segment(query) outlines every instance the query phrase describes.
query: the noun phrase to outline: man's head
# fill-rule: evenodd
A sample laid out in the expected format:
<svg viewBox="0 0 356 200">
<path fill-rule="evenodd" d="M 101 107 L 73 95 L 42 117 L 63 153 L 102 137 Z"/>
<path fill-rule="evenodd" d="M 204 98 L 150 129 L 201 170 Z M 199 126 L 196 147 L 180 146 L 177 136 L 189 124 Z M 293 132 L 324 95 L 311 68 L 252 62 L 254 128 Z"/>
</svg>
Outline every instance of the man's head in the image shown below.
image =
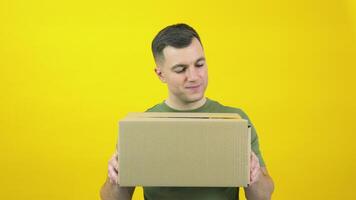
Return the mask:
<svg viewBox="0 0 356 200">
<path fill-rule="evenodd" d="M 152 42 L 151 46 L 153 55 L 156 62 L 158 62 L 164 59 L 163 50 L 165 47 L 170 46 L 176 48 L 182 48 L 186 47 L 191 44 L 191 42 L 194 37 L 198 39 L 201 44 L 200 38 L 198 34 L 193 28 L 186 24 L 176 24 L 174 25 L 168 26 L 160 31 L 156 36 Z"/>
<path fill-rule="evenodd" d="M 160 31 L 154 39 L 152 43 L 152 50 L 157 67 L 156 67 L 155 71 L 162 82 L 166 83 L 168 87 L 170 100 L 180 103 L 190 103 L 198 101 L 202 99 L 208 82 L 207 67 L 203 48 L 198 33 L 191 27 L 185 24 L 175 24 L 167 27 Z"/>
</svg>

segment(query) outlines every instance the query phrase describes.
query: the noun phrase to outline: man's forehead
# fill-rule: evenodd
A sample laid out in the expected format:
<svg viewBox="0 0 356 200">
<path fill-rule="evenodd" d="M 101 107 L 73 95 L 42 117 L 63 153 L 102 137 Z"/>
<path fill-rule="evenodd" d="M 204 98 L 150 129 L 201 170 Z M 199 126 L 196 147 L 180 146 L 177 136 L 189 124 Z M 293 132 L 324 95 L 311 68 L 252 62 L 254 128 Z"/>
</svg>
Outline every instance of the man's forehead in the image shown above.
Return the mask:
<svg viewBox="0 0 356 200">
<path fill-rule="evenodd" d="M 171 46 L 167 46 L 163 51 L 163 56 L 162 56 L 165 63 L 171 65 L 171 66 L 177 64 L 191 64 L 199 60 L 205 59 L 204 52 L 202 47 L 197 39 L 195 39 L 196 41 L 193 39 L 192 43 L 188 46 L 183 48 L 176 48 Z"/>
<path fill-rule="evenodd" d="M 188 46 L 184 47 L 179 47 L 179 48 L 172 46 L 168 45 L 163 49 L 163 53 L 168 52 L 172 53 L 188 51 L 203 51 L 203 48 L 201 44 L 198 39 L 194 38 L 193 38 L 191 42 Z"/>
</svg>

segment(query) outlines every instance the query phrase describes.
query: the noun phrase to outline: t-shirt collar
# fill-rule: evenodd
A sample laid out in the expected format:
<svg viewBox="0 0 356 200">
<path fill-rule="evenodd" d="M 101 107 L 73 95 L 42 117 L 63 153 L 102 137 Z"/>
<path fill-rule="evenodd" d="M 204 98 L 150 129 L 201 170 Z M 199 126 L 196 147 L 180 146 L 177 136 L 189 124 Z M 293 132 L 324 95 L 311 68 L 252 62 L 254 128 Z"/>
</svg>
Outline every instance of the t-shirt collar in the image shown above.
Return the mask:
<svg viewBox="0 0 356 200">
<path fill-rule="evenodd" d="M 204 110 L 211 104 L 211 100 L 208 98 L 206 98 L 206 102 L 201 106 L 195 109 L 189 110 L 179 110 L 172 108 L 165 103 L 165 101 L 162 102 L 162 107 L 164 112 L 200 112 Z"/>
</svg>

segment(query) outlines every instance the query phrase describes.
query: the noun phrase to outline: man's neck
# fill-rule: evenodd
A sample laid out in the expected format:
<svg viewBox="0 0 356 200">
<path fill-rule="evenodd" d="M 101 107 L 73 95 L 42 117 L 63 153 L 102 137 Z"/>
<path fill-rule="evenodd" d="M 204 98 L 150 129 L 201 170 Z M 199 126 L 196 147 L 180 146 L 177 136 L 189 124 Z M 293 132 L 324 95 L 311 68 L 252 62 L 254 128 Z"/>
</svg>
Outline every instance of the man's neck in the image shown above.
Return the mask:
<svg viewBox="0 0 356 200">
<path fill-rule="evenodd" d="M 191 102 L 187 102 L 175 101 L 170 98 L 167 98 L 167 100 L 165 100 L 165 103 L 170 107 L 176 110 L 193 110 L 198 108 L 204 105 L 206 101 L 206 97 L 203 97 L 203 98 L 197 101 Z"/>
</svg>

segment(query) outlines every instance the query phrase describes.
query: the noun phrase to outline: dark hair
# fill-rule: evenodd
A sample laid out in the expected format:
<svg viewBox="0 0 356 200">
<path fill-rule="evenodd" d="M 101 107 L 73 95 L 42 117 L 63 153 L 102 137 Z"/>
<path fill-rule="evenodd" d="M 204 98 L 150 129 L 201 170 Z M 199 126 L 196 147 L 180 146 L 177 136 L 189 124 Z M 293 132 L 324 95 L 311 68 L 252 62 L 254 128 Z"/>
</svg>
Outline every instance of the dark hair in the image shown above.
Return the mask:
<svg viewBox="0 0 356 200">
<path fill-rule="evenodd" d="M 182 48 L 186 47 L 190 45 L 194 37 L 198 39 L 201 45 L 202 45 L 200 38 L 197 32 L 190 26 L 186 24 L 181 23 L 168 26 L 161 30 L 155 37 L 152 42 L 151 47 L 152 51 L 155 61 L 157 61 L 161 58 L 163 58 L 163 51 L 165 47 L 170 46 L 177 48 Z"/>
</svg>

